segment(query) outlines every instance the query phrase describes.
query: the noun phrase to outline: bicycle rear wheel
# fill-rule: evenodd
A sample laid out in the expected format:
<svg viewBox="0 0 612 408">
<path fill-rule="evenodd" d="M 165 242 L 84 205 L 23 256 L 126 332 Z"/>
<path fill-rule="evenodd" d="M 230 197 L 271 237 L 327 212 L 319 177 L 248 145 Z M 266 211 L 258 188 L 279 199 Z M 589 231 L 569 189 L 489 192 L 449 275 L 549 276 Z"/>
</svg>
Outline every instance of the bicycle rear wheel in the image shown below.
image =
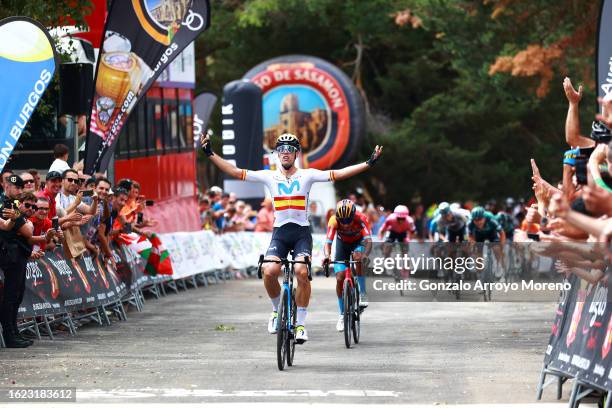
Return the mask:
<svg viewBox="0 0 612 408">
<path fill-rule="evenodd" d="M 361 312 L 359 300 L 360 296 L 359 286 L 355 283 L 353 294 L 353 307 L 354 311 L 353 314 L 352 331 L 354 343 L 357 344 L 359 343 L 360 335 L 360 316 Z"/>
<path fill-rule="evenodd" d="M 295 347 L 296 343 L 295 338 L 296 318 L 297 308 L 295 298 L 296 300 L 296 291 L 294 287 L 292 291 L 291 304 L 291 311 L 290 316 L 291 328 L 291 332 L 288 333 L 287 340 L 287 362 L 288 366 L 292 366 L 294 361 Z"/>
<path fill-rule="evenodd" d="M 277 333 L 277 359 L 278 369 L 282 371 L 285 367 L 287 348 L 287 339 L 288 335 L 287 324 L 288 315 L 287 298 L 287 291 L 282 288 L 281 296 L 279 304 L 278 313 L 278 325 L 279 325 Z"/>
<path fill-rule="evenodd" d="M 351 348 L 351 332 L 353 317 L 353 308 L 351 290 L 350 284 L 348 280 L 344 280 L 343 292 L 344 314 L 344 334 L 345 344 L 347 348 Z"/>
</svg>

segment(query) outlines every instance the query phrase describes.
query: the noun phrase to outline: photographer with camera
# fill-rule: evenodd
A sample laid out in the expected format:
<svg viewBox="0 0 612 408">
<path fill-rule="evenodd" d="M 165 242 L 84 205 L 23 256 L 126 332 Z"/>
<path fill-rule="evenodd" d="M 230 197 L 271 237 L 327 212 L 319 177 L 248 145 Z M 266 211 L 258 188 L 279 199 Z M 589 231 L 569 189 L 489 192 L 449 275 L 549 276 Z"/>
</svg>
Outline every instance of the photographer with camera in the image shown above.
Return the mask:
<svg viewBox="0 0 612 408">
<path fill-rule="evenodd" d="M 19 176 L 12 174 L 7 179 L 5 197 L 2 202 L 1 216 L 4 221 L 4 229 L 0 229 L 0 268 L 4 273 L 4 292 L 0 309 L 0 324 L 2 328 L 6 346 L 10 348 L 24 348 L 30 346 L 32 342 L 20 336 L 17 327 L 17 312 L 25 291 L 26 267 L 27 261 L 32 255 L 32 243 L 46 241 L 52 237 L 52 233 L 47 233 L 45 237 L 33 237 L 33 224 L 27 220 L 27 216 L 32 214 L 35 206 L 35 197 L 30 194 L 24 203 L 19 201 L 19 196 L 23 193 L 24 182 Z"/>
</svg>

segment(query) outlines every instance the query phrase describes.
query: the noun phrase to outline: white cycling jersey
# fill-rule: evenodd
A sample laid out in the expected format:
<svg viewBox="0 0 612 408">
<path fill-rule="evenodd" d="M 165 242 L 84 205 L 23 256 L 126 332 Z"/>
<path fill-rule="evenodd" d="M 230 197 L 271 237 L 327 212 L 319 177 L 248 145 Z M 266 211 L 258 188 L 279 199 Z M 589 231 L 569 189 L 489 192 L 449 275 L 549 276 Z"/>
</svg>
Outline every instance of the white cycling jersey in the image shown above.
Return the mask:
<svg viewBox="0 0 612 408">
<path fill-rule="evenodd" d="M 241 180 L 246 181 L 259 182 L 265 184 L 273 199 L 275 214 L 274 227 L 279 227 L 288 223 L 293 223 L 303 226 L 309 226 L 308 214 L 309 202 L 309 194 L 312 184 L 318 182 L 330 182 L 335 180 L 334 171 L 323 171 L 316 169 L 299 169 L 288 178 L 278 169 L 274 171 L 270 170 L 261 170 L 257 171 L 243 170 Z"/>
</svg>

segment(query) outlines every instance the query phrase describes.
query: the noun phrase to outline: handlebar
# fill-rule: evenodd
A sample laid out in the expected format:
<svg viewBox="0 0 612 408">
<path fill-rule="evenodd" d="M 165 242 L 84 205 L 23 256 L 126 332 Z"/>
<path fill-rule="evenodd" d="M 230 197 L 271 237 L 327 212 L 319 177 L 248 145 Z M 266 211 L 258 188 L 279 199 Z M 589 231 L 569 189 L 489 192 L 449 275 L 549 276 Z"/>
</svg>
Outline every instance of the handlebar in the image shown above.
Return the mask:
<svg viewBox="0 0 612 408">
<path fill-rule="evenodd" d="M 263 254 L 259 256 L 258 269 L 258 278 L 262 280 L 262 265 L 265 263 L 274 263 L 289 266 L 287 265 L 303 264 L 307 266 L 308 276 L 309 281 L 312 281 L 311 264 L 310 257 L 305 257 L 305 261 L 295 260 L 289 260 L 285 258 L 278 260 L 269 259 L 265 260 Z"/>
<path fill-rule="evenodd" d="M 332 264 L 343 264 L 347 266 L 347 267 L 351 264 L 356 264 L 362 262 L 360 261 L 349 260 L 345 261 L 332 261 L 324 262 L 323 267 L 325 272 L 325 276 L 329 278 L 329 265 Z"/>
</svg>

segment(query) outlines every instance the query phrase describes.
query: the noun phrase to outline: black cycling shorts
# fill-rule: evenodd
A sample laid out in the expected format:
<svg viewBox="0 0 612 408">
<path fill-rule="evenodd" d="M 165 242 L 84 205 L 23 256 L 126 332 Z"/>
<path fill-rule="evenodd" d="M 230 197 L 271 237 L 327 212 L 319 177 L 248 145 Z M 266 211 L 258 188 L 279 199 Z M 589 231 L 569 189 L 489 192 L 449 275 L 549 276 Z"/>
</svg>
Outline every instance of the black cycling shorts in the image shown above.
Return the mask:
<svg viewBox="0 0 612 408">
<path fill-rule="evenodd" d="M 293 259 L 302 256 L 306 256 L 311 257 L 313 244 L 312 237 L 309 226 L 303 226 L 293 223 L 289 223 L 278 227 L 274 227 L 272 233 L 272 238 L 265 256 L 275 256 L 282 259 L 287 257 L 290 251 L 293 251 Z"/>
<path fill-rule="evenodd" d="M 388 235 L 385 241 L 385 242 L 389 243 L 398 242 L 402 243 L 406 241 L 405 240 L 407 236 L 407 232 L 399 233 L 393 231 L 389 231 Z"/>
<path fill-rule="evenodd" d="M 464 227 L 457 231 L 448 230 L 448 241 L 451 242 L 464 242 L 466 228 L 464 225 Z"/>
<path fill-rule="evenodd" d="M 476 242 L 483 243 L 487 241 L 492 242 L 500 242 L 499 233 L 498 235 L 497 231 L 492 231 L 487 233 L 483 233 L 476 231 L 474 234 L 474 238 Z"/>
</svg>

